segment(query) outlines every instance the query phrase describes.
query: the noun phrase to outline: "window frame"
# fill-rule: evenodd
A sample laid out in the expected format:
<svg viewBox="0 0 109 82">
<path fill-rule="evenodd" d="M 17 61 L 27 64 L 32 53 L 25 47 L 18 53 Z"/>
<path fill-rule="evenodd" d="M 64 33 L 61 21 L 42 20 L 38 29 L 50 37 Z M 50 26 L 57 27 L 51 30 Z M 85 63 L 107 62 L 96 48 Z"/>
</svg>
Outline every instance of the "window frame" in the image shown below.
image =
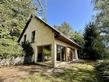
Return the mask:
<svg viewBox="0 0 109 82">
<path fill-rule="evenodd" d="M 36 30 L 32 31 L 31 36 L 31 43 L 34 43 L 35 41 L 35 31 Z"/>
<path fill-rule="evenodd" d="M 26 35 L 25 33 L 23 42 L 25 43 L 27 38 L 27 33 Z"/>
</svg>

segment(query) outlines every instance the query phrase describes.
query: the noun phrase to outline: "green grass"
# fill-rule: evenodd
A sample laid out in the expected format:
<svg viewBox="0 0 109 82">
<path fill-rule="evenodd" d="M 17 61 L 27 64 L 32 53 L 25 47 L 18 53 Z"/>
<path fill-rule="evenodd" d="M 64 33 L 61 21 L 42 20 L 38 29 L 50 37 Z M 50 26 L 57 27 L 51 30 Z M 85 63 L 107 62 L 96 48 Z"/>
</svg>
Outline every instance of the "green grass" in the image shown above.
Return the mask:
<svg viewBox="0 0 109 82">
<path fill-rule="evenodd" d="M 58 74 L 60 75 L 56 76 L 62 79 L 66 82 L 100 82 L 99 78 L 100 79 L 99 77 L 98 79 L 98 75 L 97 72 L 93 66 L 92 65 L 82 64 L 74 64 L 72 68 L 71 69 L 67 69 L 63 71 L 65 72 Z"/>
<path fill-rule="evenodd" d="M 34 74 L 25 79 L 20 80 L 19 82 L 63 82 L 62 79 L 51 77 L 48 76 L 43 74 Z"/>
<path fill-rule="evenodd" d="M 60 73 L 52 74 L 54 75 L 49 76 L 42 74 L 35 74 L 31 75 L 27 78 L 20 80 L 20 82 L 102 82 L 99 76 L 99 73 L 95 70 L 94 63 L 89 62 L 87 63 L 76 63 L 72 64 L 72 68 L 68 69 L 64 69 L 64 71 Z"/>
</svg>

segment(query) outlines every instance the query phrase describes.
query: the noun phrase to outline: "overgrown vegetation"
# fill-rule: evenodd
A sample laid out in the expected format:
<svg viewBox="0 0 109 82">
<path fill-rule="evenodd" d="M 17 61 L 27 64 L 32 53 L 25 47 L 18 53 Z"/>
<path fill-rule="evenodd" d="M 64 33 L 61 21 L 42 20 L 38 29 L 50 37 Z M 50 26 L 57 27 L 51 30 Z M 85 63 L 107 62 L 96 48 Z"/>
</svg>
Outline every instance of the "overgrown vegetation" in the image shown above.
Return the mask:
<svg viewBox="0 0 109 82">
<path fill-rule="evenodd" d="M 2 58 L 6 58 L 10 56 L 23 56 L 24 55 L 22 47 L 17 44 L 19 43 L 12 41 L 14 40 L 8 39 L 8 43 L 7 44 L 7 39 L 3 39 L 1 40 L 0 38 L 0 54 Z"/>
<path fill-rule="evenodd" d="M 22 54 L 22 50 L 21 46 L 18 45 L 17 41 L 21 32 L 22 31 L 24 27 L 26 22 L 30 16 L 32 14 L 36 14 L 36 8 L 37 10 L 37 14 L 42 15 L 40 14 L 45 14 L 42 12 L 45 12 L 45 8 L 42 8 L 41 5 L 43 4 L 43 7 L 46 7 L 46 4 L 45 6 L 46 2 L 46 0 L 0 0 L 0 54 L 2 57 L 13 56 L 22 56 L 23 52 Z M 45 2 L 44 4 L 43 2 L 44 2 Z"/>
<path fill-rule="evenodd" d="M 96 24 L 99 28 L 100 35 L 102 38 L 103 43 L 105 46 L 104 50 L 105 49 L 104 53 L 105 51 L 105 59 L 104 59 L 97 61 L 96 69 L 99 71 L 102 76 L 104 80 L 104 82 L 108 82 L 109 80 L 109 60 L 108 62 L 109 56 L 109 4 L 108 6 L 109 0 L 92 0 L 92 1 L 94 8 L 94 9 L 97 13 L 95 16 L 95 22 Z"/>
<path fill-rule="evenodd" d="M 96 71 L 94 66 L 95 62 L 87 61 L 85 62 L 87 63 L 82 64 L 84 63 L 79 64 L 79 63 L 72 64 L 72 68 L 71 66 L 70 69 L 63 69 L 63 71 L 61 72 L 56 72 L 58 73 L 53 72 L 51 75 L 47 74 L 43 74 L 43 72 L 41 73 L 35 73 L 32 75 L 31 75 L 28 77 L 24 79 L 21 79 L 20 82 L 35 82 L 33 81 L 44 82 L 42 81 L 47 82 L 103 82 L 99 76 L 98 77 L 98 72 Z M 57 69 L 55 68 L 55 70 L 59 70 Z"/>
<path fill-rule="evenodd" d="M 24 59 L 24 64 L 29 64 L 33 63 L 32 59 L 34 52 L 30 42 L 26 41 L 27 42 L 23 42 L 22 45 L 23 51 L 25 52 Z"/>
<path fill-rule="evenodd" d="M 109 82 L 109 60 L 108 59 L 106 60 L 101 60 L 97 61 L 96 68 L 100 73 L 102 76 L 102 80 L 103 78 L 104 82 Z"/>
</svg>

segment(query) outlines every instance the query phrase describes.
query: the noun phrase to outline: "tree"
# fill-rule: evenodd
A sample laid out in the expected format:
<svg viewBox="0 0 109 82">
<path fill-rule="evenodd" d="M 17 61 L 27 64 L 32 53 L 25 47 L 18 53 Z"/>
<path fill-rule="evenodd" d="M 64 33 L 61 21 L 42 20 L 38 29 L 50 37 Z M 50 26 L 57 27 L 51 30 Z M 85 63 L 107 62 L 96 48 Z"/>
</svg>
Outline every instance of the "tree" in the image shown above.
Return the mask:
<svg viewBox="0 0 109 82">
<path fill-rule="evenodd" d="M 95 17 L 95 21 L 98 26 L 100 29 L 101 34 L 106 47 L 109 47 L 109 0 L 92 0 L 93 6 L 94 4 L 94 9 L 97 13 Z"/>
<path fill-rule="evenodd" d="M 18 56 L 21 51 L 19 50 L 21 50 L 19 45 L 17 43 L 18 38 L 26 23 L 26 22 L 30 16 L 31 14 L 40 15 L 44 13 L 43 11 L 45 6 L 44 6 L 43 2 L 47 1 L 45 0 L 0 0 L 0 48 L 1 46 L 0 51 L 0 55 L 3 55 L 1 56 L 6 55 L 4 56 L 9 55 L 17 55 L 16 51 L 19 51 Z M 37 13 L 32 13 L 35 12 L 36 12 L 36 8 L 37 10 Z"/>
<path fill-rule="evenodd" d="M 32 0 L 32 5 L 34 5 L 34 8 L 37 9 L 37 13 L 35 10 L 36 14 L 37 14 L 43 18 L 45 22 L 46 18 L 46 16 L 47 4 L 48 0 Z"/>
<path fill-rule="evenodd" d="M 72 39 L 80 45 L 81 45 L 81 48 L 84 44 L 84 41 L 83 34 L 79 32 L 74 32 L 73 38 L 70 39 Z"/>
<path fill-rule="evenodd" d="M 60 25 L 62 26 L 58 26 L 54 25 L 54 28 L 58 29 L 58 30 L 64 34 L 69 38 L 72 38 L 73 36 L 74 30 L 73 32 L 72 28 L 69 23 L 65 22 L 64 22 Z"/>
<path fill-rule="evenodd" d="M 84 54 L 83 52 L 84 42 L 85 44 L 83 34 L 80 32 L 75 32 L 73 36 L 73 38 L 70 38 L 73 40 L 78 43 L 81 47 L 78 51 L 78 57 L 81 58 L 82 58 L 83 53 Z"/>
<path fill-rule="evenodd" d="M 102 58 L 104 55 L 104 46 L 99 33 L 98 29 L 94 23 L 90 23 L 87 25 L 86 26 L 84 34 L 84 38 L 85 42 L 83 51 L 84 53 L 83 57 L 87 59 L 88 59 L 94 60 Z"/>
<path fill-rule="evenodd" d="M 0 31 L 1 37 L 13 38 L 13 36 L 18 37 L 19 37 L 20 34 L 25 25 L 26 22 L 30 16 L 33 12 L 36 12 L 36 8 L 38 13 L 37 14 L 43 13 L 44 12 L 40 10 L 42 10 L 42 6 L 41 8 L 38 6 L 41 6 L 41 2 L 44 0 L 39 1 L 41 0 L 37 0 L 38 4 L 37 2 L 37 5 L 35 0 L 12 0 L 14 1 L 10 0 L 2 0 L 0 6 L 0 12 L 1 10 L 0 17 Z M 34 5 L 30 6 L 32 5 L 30 4 L 36 4 Z M 16 39 L 15 37 L 14 39 Z"/>
</svg>

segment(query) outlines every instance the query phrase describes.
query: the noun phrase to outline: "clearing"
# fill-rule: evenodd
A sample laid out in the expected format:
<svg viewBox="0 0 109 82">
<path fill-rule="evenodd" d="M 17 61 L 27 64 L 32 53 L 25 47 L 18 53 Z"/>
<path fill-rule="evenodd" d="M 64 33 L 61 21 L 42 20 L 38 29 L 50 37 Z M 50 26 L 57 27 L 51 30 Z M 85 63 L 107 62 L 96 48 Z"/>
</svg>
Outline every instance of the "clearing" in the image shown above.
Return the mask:
<svg viewBox="0 0 109 82">
<path fill-rule="evenodd" d="M 89 61 L 86 63 L 74 63 L 61 66 L 63 67 L 54 68 L 43 66 L 37 65 L 21 66 L 6 67 L 0 68 L 0 82 L 102 82 L 98 73 L 95 69 L 94 66 L 95 63 L 93 62 L 89 62 Z"/>
</svg>

